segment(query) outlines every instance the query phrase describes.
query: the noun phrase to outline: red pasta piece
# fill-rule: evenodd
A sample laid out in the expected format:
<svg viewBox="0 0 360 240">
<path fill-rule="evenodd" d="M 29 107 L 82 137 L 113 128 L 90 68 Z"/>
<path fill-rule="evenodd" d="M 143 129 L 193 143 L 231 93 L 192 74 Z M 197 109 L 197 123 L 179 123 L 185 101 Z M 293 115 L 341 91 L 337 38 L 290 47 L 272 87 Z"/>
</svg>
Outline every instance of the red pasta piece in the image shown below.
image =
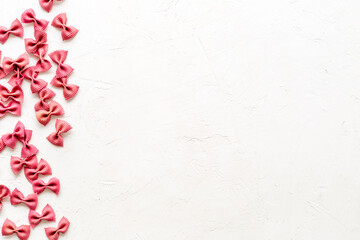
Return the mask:
<svg viewBox="0 0 360 240">
<path fill-rule="evenodd" d="M 5 78 L 7 75 L 7 74 L 1 64 L 0 63 L 0 80 L 1 79 Z M 1 63 L 1 59 L 2 53 L 0 50 L 0 62 Z"/>
<path fill-rule="evenodd" d="M 11 193 L 9 189 L 5 186 L 4 185 L 0 185 L 0 210 L 2 209 L 3 203 L 2 203 L 5 198 L 10 197 Z"/>
<path fill-rule="evenodd" d="M 4 134 L 1 138 L 4 145 L 14 149 L 17 142 L 25 137 L 26 132 L 24 124 L 20 121 L 18 121 L 18 122 L 15 126 L 14 130 L 12 133 Z"/>
<path fill-rule="evenodd" d="M 34 35 L 35 39 L 31 39 L 29 38 L 25 39 L 25 48 L 28 53 L 33 53 L 33 54 L 37 52 L 39 48 L 41 48 L 47 45 L 47 34 L 46 32 L 39 29 L 35 29 Z"/>
<path fill-rule="evenodd" d="M 34 109 L 35 107 L 35 111 L 44 110 L 49 110 L 49 103 L 48 103 L 45 101 L 51 99 L 57 94 L 50 89 L 46 87 L 39 92 L 38 93 L 40 100 L 39 102 L 35 104 Z"/>
<path fill-rule="evenodd" d="M 14 86 L 17 85 L 21 85 L 22 82 L 24 77 L 23 77 L 22 73 L 24 68 L 29 64 L 29 59 L 28 54 L 24 53 L 14 60 L 10 58 L 6 57 L 4 58 L 3 63 L 3 68 L 7 76 L 10 72 L 14 72 L 9 81 L 8 81 L 10 85 Z"/>
<path fill-rule="evenodd" d="M 34 29 L 39 29 L 44 31 L 47 27 L 49 22 L 46 20 L 42 19 L 38 19 L 37 20 L 36 15 L 33 9 L 28 9 L 24 11 L 21 17 L 22 24 L 23 23 L 34 23 Z"/>
<path fill-rule="evenodd" d="M 53 133 L 48 136 L 47 138 L 49 142 L 57 146 L 63 146 L 63 139 L 62 134 L 67 132 L 71 130 L 72 128 L 70 124 L 63 120 L 57 118 L 55 126 L 56 128 L 56 132 Z"/>
<path fill-rule="evenodd" d="M 38 179 L 39 175 L 50 175 L 52 174 L 52 170 L 48 162 L 43 159 L 41 159 L 38 164 L 37 169 L 25 168 L 25 176 L 30 183 Z"/>
<path fill-rule="evenodd" d="M 46 189 L 48 189 L 55 193 L 57 195 L 59 194 L 60 188 L 60 181 L 56 178 L 54 177 L 49 180 L 48 183 L 45 183 L 44 181 L 40 179 L 36 180 L 32 183 L 33 185 L 33 190 L 36 194 L 40 194 Z"/>
<path fill-rule="evenodd" d="M 35 69 L 38 72 L 44 72 L 49 70 L 52 66 L 52 65 L 49 60 L 45 59 L 45 56 L 47 52 L 48 46 L 49 45 L 46 45 L 40 48 L 39 48 L 35 54 L 38 58 L 38 60 L 36 64 Z"/>
<path fill-rule="evenodd" d="M 18 227 L 15 224 L 15 223 L 8 219 L 6 219 L 2 227 L 2 235 L 5 236 L 9 236 L 13 234 L 16 234 L 20 240 L 26 240 L 29 238 L 30 232 L 30 226 L 28 225 L 22 225 Z"/>
<path fill-rule="evenodd" d="M 74 70 L 70 65 L 64 64 L 65 61 L 67 57 L 68 51 L 64 50 L 58 50 L 49 54 L 49 56 L 53 62 L 57 64 L 58 66 L 56 72 L 56 76 L 57 78 L 61 78 L 69 76 L 73 71 Z"/>
<path fill-rule="evenodd" d="M 50 12 L 53 6 L 53 4 L 54 0 L 39 0 L 40 5 L 45 11 Z M 56 0 L 59 1 L 64 1 L 62 0 Z"/>
<path fill-rule="evenodd" d="M 74 37 L 75 37 L 79 30 L 72 26 L 67 25 L 67 18 L 66 13 L 61 13 L 54 18 L 51 25 L 57 28 L 61 28 L 62 29 L 61 34 L 63 41 L 71 39 Z"/>
<path fill-rule="evenodd" d="M 16 188 L 15 188 L 10 197 L 10 199 L 11 205 L 15 205 L 22 204 L 22 203 L 28 206 L 31 210 L 35 210 L 37 206 L 38 202 L 38 195 L 35 193 L 30 194 L 26 197 L 24 196 L 22 192 L 21 192 Z"/>
<path fill-rule="evenodd" d="M 60 220 L 60 221 L 57 227 L 55 228 L 51 227 L 45 228 L 45 233 L 49 240 L 58 240 L 60 232 L 61 233 L 63 234 L 66 233 L 70 225 L 70 223 L 68 219 L 64 217 Z"/>
<path fill-rule="evenodd" d="M 58 103 L 52 100 L 49 105 L 49 110 L 40 110 L 36 112 L 36 115 L 37 119 L 41 124 L 46 125 L 47 125 L 53 115 L 60 116 L 64 114 L 64 111 L 61 105 Z"/>
<path fill-rule="evenodd" d="M 6 105 L 0 102 L 0 118 L 4 117 L 7 113 L 18 116 L 21 116 L 21 106 L 19 102 L 12 100 Z"/>
<path fill-rule="evenodd" d="M 55 213 L 52 207 L 48 204 L 43 208 L 43 209 L 41 214 L 40 214 L 33 210 L 30 210 L 28 216 L 29 222 L 32 228 L 36 227 L 42 220 L 51 221 L 56 221 Z"/>
<path fill-rule="evenodd" d="M 36 169 L 38 165 L 37 156 L 35 155 L 25 158 L 22 158 L 14 156 L 11 156 L 10 165 L 13 172 L 16 175 L 20 172 L 23 167 L 26 168 Z"/>
<path fill-rule="evenodd" d="M 31 89 L 32 93 L 35 93 L 40 91 L 47 86 L 48 83 L 46 81 L 37 78 L 39 72 L 37 71 L 35 66 L 33 66 L 25 69 L 23 73 L 24 78 L 30 80 L 31 82 Z"/>
<path fill-rule="evenodd" d="M 23 102 L 24 99 L 24 95 L 22 89 L 20 85 L 17 85 L 10 90 L 8 90 L 5 86 L 1 85 L 0 86 L 0 99 L 2 102 L 6 102 L 10 100 L 13 100 L 19 102 Z"/>
<path fill-rule="evenodd" d="M 7 27 L 0 26 L 0 42 L 3 44 L 7 41 L 11 33 L 12 34 L 15 36 L 22 38 L 24 34 L 24 30 L 22 25 L 18 19 L 15 19 L 12 23 L 9 29 L 5 28 Z"/>
<path fill-rule="evenodd" d="M 62 87 L 63 89 L 63 94 L 65 99 L 68 100 L 74 97 L 77 93 L 80 87 L 74 84 L 68 84 L 68 77 L 58 78 L 55 76 L 50 83 L 52 85 L 56 87 Z"/>
</svg>

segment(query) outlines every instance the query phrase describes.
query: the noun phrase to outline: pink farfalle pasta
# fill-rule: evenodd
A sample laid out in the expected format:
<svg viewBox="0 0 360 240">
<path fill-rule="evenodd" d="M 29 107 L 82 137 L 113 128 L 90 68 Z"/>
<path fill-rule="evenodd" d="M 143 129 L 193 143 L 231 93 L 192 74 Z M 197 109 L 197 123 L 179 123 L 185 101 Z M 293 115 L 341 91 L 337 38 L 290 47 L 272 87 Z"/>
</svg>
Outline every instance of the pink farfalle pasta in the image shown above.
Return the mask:
<svg viewBox="0 0 360 240">
<path fill-rule="evenodd" d="M 64 64 L 65 60 L 67 59 L 68 51 L 64 50 L 58 50 L 49 54 L 49 56 L 54 63 L 58 65 L 56 72 L 56 76 L 57 78 L 61 78 L 69 76 L 74 70 L 70 65 L 66 64 Z"/>
<path fill-rule="evenodd" d="M 11 205 L 15 205 L 24 204 L 28 206 L 30 210 L 35 210 L 37 206 L 38 202 L 38 196 L 36 193 L 32 193 L 25 197 L 23 193 L 16 188 L 15 188 L 13 192 L 11 194 L 10 199 Z"/>
<path fill-rule="evenodd" d="M 72 26 L 67 25 L 67 17 L 66 13 L 60 13 L 60 14 L 56 16 L 53 20 L 51 25 L 57 28 L 61 28 L 61 34 L 63 41 L 71 39 L 74 37 L 75 37 L 79 30 Z"/>
<path fill-rule="evenodd" d="M 3 205 L 3 200 L 6 198 L 10 197 L 11 193 L 9 189 L 4 185 L 0 185 L 0 210 L 2 209 Z"/>
<path fill-rule="evenodd" d="M 30 86 L 32 93 L 36 93 L 40 91 L 46 87 L 48 83 L 46 81 L 37 78 L 39 73 L 40 72 L 36 71 L 36 67 L 34 66 L 33 66 L 26 68 L 23 72 L 23 77 L 31 81 L 31 85 Z"/>
<path fill-rule="evenodd" d="M 6 102 L 10 100 L 14 100 L 14 101 L 22 103 L 24 99 L 24 94 L 20 85 L 17 85 L 10 90 L 8 90 L 5 86 L 1 85 L 0 86 L 0 99 L 2 102 Z"/>
<path fill-rule="evenodd" d="M 34 109 L 35 107 L 35 111 L 44 110 L 48 111 L 50 108 L 49 103 L 46 101 L 51 99 L 57 94 L 50 89 L 46 87 L 47 88 L 44 88 L 39 92 L 38 93 L 40 100 L 39 102 L 35 104 Z"/>
<path fill-rule="evenodd" d="M 29 64 L 29 58 L 27 54 L 25 53 L 21 55 L 16 59 L 14 60 L 10 58 L 6 57 L 4 57 L 3 62 L 3 67 L 6 73 L 9 73 L 18 69 L 22 69 L 23 68 Z"/>
<path fill-rule="evenodd" d="M 0 138 L 0 152 L 4 150 L 6 146 L 2 138 Z"/>
<path fill-rule="evenodd" d="M 2 52 L 0 49 L 0 79 L 2 79 L 6 77 L 7 75 L 7 74 L 4 69 L 1 63 Z"/>
<path fill-rule="evenodd" d="M 34 23 L 34 29 L 39 29 L 44 31 L 47 27 L 49 23 L 49 21 L 42 19 L 38 19 L 37 20 L 36 15 L 33 9 L 28 9 L 24 11 L 21 17 L 22 24 L 23 23 Z"/>
<path fill-rule="evenodd" d="M 63 120 L 59 119 L 57 119 L 55 124 L 56 130 L 55 132 L 50 134 L 47 138 L 49 142 L 57 146 L 63 146 L 63 138 L 62 134 L 63 134 L 71 130 L 72 128 L 70 124 Z"/>
<path fill-rule="evenodd" d="M 9 236 L 15 234 L 16 234 L 19 239 L 22 240 L 27 240 L 29 237 L 31 229 L 29 225 L 22 225 L 18 227 L 15 224 L 15 223 L 8 219 L 6 219 L 2 227 L 2 235 L 5 236 Z"/>
<path fill-rule="evenodd" d="M 23 144 L 23 146 L 21 150 L 21 156 L 22 158 L 26 158 L 34 155 L 37 154 L 38 150 L 35 146 L 29 143 L 30 140 L 32 135 L 32 130 L 30 130 L 26 129 L 24 138 L 18 140 Z"/>
<path fill-rule="evenodd" d="M 34 34 L 35 38 L 36 39 L 25 39 L 25 47 L 27 52 L 30 53 L 34 54 L 38 59 L 37 63 L 35 64 L 36 68 L 35 68 L 37 72 L 44 72 L 49 70 L 52 66 L 51 62 L 45 58 L 48 48 L 47 40 L 47 36 L 46 32 L 42 31 L 43 30 L 36 29 Z"/>
<path fill-rule="evenodd" d="M 23 38 L 24 32 L 23 26 L 22 26 L 21 22 L 17 19 L 15 19 L 12 23 L 9 29 L 5 28 L 7 27 L 0 26 L 0 43 L 4 44 L 8 39 L 10 35 L 11 34 L 18 37 Z"/>
<path fill-rule="evenodd" d="M 38 165 L 37 155 L 34 155 L 26 158 L 17 157 L 15 156 L 11 156 L 10 165 L 11 168 L 14 174 L 16 175 L 24 168 L 36 169 Z"/>
<path fill-rule="evenodd" d="M 33 189 L 34 193 L 39 194 L 40 194 L 47 189 L 51 190 L 53 192 L 57 195 L 59 194 L 60 188 L 60 183 L 59 179 L 55 178 L 51 178 L 46 184 L 42 179 L 38 179 L 34 181 L 33 180 L 32 186 L 33 184 Z"/>
<path fill-rule="evenodd" d="M 32 131 L 27 129 L 25 129 L 25 127 L 22 122 L 19 121 L 16 125 L 13 133 L 4 134 L 1 138 L 4 145 L 14 149 L 17 142 L 18 141 L 20 141 L 23 145 L 21 152 L 21 156 L 22 158 L 26 158 L 35 155 L 38 151 L 38 149 L 33 145 L 29 144 L 32 135 Z"/>
<path fill-rule="evenodd" d="M 70 223 L 68 219 L 64 217 L 59 221 L 59 222 L 57 227 L 55 228 L 51 227 L 45 228 L 45 232 L 48 239 L 51 240 L 58 240 L 60 233 L 63 234 L 65 234 L 67 231 L 70 225 Z"/>
<path fill-rule="evenodd" d="M 9 104 L 5 104 L 0 102 L 0 118 L 4 117 L 7 113 L 17 116 L 21 116 L 21 104 L 19 102 L 12 100 L 7 103 Z"/>
<path fill-rule="evenodd" d="M 38 179 L 39 175 L 44 175 L 42 176 L 50 175 L 52 174 L 52 170 L 48 162 L 43 159 L 41 159 L 38 163 L 37 169 L 25 168 L 24 172 L 25 176 L 30 183 L 31 183 Z"/>
<path fill-rule="evenodd" d="M 4 57 L 3 62 L 3 68 L 6 74 L 7 75 L 12 72 L 14 73 L 8 82 L 11 86 L 21 85 L 24 78 L 22 74 L 22 73 L 24 69 L 29 63 L 29 59 L 28 54 L 24 53 L 14 60 L 10 58 L 6 57 Z"/>
<path fill-rule="evenodd" d="M 74 97 L 77 93 L 80 87 L 74 84 L 68 84 L 68 77 L 58 78 L 55 76 L 50 83 L 52 85 L 56 87 L 62 87 L 63 89 L 63 94 L 65 99 L 68 100 Z"/>
<path fill-rule="evenodd" d="M 45 11 L 50 12 L 53 6 L 54 0 L 39 0 L 40 5 Z M 59 2 L 64 1 L 62 0 L 56 0 Z"/>
<path fill-rule="evenodd" d="M 32 53 L 33 54 L 37 52 L 39 48 L 42 48 L 47 45 L 47 33 L 44 31 L 37 29 L 35 29 L 34 35 L 35 39 L 33 39 L 29 38 L 25 39 L 25 48 L 28 53 Z"/>
<path fill-rule="evenodd" d="M 44 220 L 47 221 L 56 221 L 56 218 L 55 213 L 52 207 L 48 204 L 43 208 L 41 214 L 40 214 L 33 210 L 30 210 L 28 216 L 29 222 L 32 228 L 36 227 L 40 222 Z"/>
<path fill-rule="evenodd" d="M 51 118 L 53 115 L 58 116 L 64 115 L 65 112 L 64 111 L 61 105 L 53 100 L 49 103 L 49 110 L 40 110 L 36 112 L 36 115 L 37 119 L 41 124 L 46 125 L 48 124 L 51 119 Z"/>
<path fill-rule="evenodd" d="M 35 54 L 34 55 L 38 57 L 38 60 L 35 66 L 35 70 L 38 72 L 45 72 L 49 70 L 52 66 L 51 62 L 45 58 L 47 52 L 48 46 L 46 45 L 43 47 L 39 48 Z"/>
<path fill-rule="evenodd" d="M 18 121 L 12 133 L 9 133 L 2 135 L 1 139 L 5 146 L 9 147 L 13 149 L 14 149 L 17 142 L 18 141 L 20 141 L 20 139 L 23 139 L 26 133 L 25 132 L 25 128 L 24 124 L 20 121 Z"/>
</svg>

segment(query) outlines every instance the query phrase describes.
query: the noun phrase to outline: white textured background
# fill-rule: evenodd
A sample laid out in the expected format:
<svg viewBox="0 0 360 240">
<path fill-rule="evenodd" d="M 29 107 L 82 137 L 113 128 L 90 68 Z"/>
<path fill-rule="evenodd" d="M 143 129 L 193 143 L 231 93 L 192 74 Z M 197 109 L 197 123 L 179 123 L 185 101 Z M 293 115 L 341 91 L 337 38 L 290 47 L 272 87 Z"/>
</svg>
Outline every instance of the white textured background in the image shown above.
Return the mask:
<svg viewBox="0 0 360 240">
<path fill-rule="evenodd" d="M 80 85 L 80 92 L 74 100 L 65 102 L 58 88 L 56 99 L 65 107 L 65 118 L 75 129 L 66 137 L 64 149 L 52 146 L 45 138 L 54 128 L 54 121 L 44 128 L 36 121 L 33 108 L 37 98 L 31 95 L 28 81 L 23 84 L 26 97 L 21 118 L 7 116 L 0 121 L 0 134 L 9 132 L 19 119 L 35 132 L 31 142 L 40 148 L 39 156 L 51 162 L 55 176 L 60 177 L 62 188 L 59 198 L 48 192 L 40 195 L 39 211 L 49 202 L 56 211 L 58 219 L 67 216 L 72 224 L 64 239 L 81 240 L 292 240 L 359 240 L 360 233 L 360 2 L 356 0 L 120 0 L 68 0 L 55 6 L 50 15 L 40 9 L 37 0 L 0 0 L 0 25 L 7 26 L 27 8 L 33 7 L 39 17 L 49 19 L 66 10 L 70 24 L 80 28 L 80 33 L 73 41 L 62 43 L 59 30 L 48 27 L 50 50 L 69 49 L 68 63 L 76 69 L 68 82 Z M 9 156 L 20 152 L 20 144 L 14 152 L 6 150 L 0 156 L 0 182 L 13 188 L 17 187 L 27 194 L 32 190 L 22 174 L 15 178 L 9 168 Z M 27 207 L 12 207 L 7 200 L 0 216 L 1 225 L 7 215 L 17 223 L 27 223 Z M 24 52 L 23 40 L 12 37 L 1 49 L 4 55 L 14 58 Z M 30 239 L 46 239 L 42 228 L 54 224 L 42 224 L 33 231 Z M 32 37 L 33 25 L 25 25 L 26 37 Z M 50 81 L 55 72 L 53 68 L 48 74 L 42 74 L 41 78 Z"/>
</svg>

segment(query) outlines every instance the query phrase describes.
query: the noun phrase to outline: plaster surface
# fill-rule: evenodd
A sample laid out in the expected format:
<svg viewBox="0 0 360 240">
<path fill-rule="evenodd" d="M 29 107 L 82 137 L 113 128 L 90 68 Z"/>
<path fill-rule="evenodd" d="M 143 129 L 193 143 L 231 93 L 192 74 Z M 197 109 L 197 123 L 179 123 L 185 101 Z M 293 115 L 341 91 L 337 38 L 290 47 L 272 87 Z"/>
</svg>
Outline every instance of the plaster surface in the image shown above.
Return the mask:
<svg viewBox="0 0 360 240">
<path fill-rule="evenodd" d="M 292 240 L 358 240 L 360 235 L 360 70 L 360 2 L 355 0 L 336 1 L 332 0 L 122 0 L 67 0 L 56 4 L 50 14 L 42 10 L 36 0 L 1 0 L 0 5 L 0 25 L 7 26 L 26 9 L 32 7 L 40 18 L 51 20 L 60 12 L 67 11 L 69 24 L 81 29 L 75 40 L 63 43 L 58 30 L 48 26 L 49 52 L 59 49 L 69 50 L 67 62 L 76 69 L 68 81 L 81 87 L 75 99 L 66 103 L 60 89 L 53 88 L 57 94 L 55 100 L 63 104 L 66 114 L 63 118 L 75 128 L 65 138 L 65 148 L 54 147 L 44 138 L 54 130 L 54 120 L 44 127 L 36 121 L 33 107 L 38 98 L 31 94 L 29 81 L 24 82 L 25 101 L 21 118 L 8 116 L 0 120 L 0 134 L 10 132 L 19 119 L 34 132 L 31 142 L 40 149 L 39 155 L 51 164 L 54 175 L 62 181 L 60 197 L 48 192 L 40 195 L 38 212 L 48 203 L 55 208 L 58 220 L 65 215 L 71 222 L 71 227 L 63 239 L 90 240 Z M 19 144 L 15 151 L 7 150 L 0 154 L 0 182 L 29 194 L 32 190 L 22 173 L 15 178 L 10 169 L 9 157 L 20 152 Z M 0 215 L 0 224 L 8 216 L 18 224 L 27 223 L 27 208 L 23 206 L 13 207 L 7 200 Z M 11 37 L 6 44 L 0 46 L 4 56 L 16 57 L 25 51 L 22 39 Z M 54 224 L 43 223 L 32 231 L 30 239 L 45 239 L 43 228 Z M 40 78 L 50 81 L 56 72 L 54 68 Z M 32 37 L 33 26 L 25 25 L 25 37 Z"/>
</svg>

